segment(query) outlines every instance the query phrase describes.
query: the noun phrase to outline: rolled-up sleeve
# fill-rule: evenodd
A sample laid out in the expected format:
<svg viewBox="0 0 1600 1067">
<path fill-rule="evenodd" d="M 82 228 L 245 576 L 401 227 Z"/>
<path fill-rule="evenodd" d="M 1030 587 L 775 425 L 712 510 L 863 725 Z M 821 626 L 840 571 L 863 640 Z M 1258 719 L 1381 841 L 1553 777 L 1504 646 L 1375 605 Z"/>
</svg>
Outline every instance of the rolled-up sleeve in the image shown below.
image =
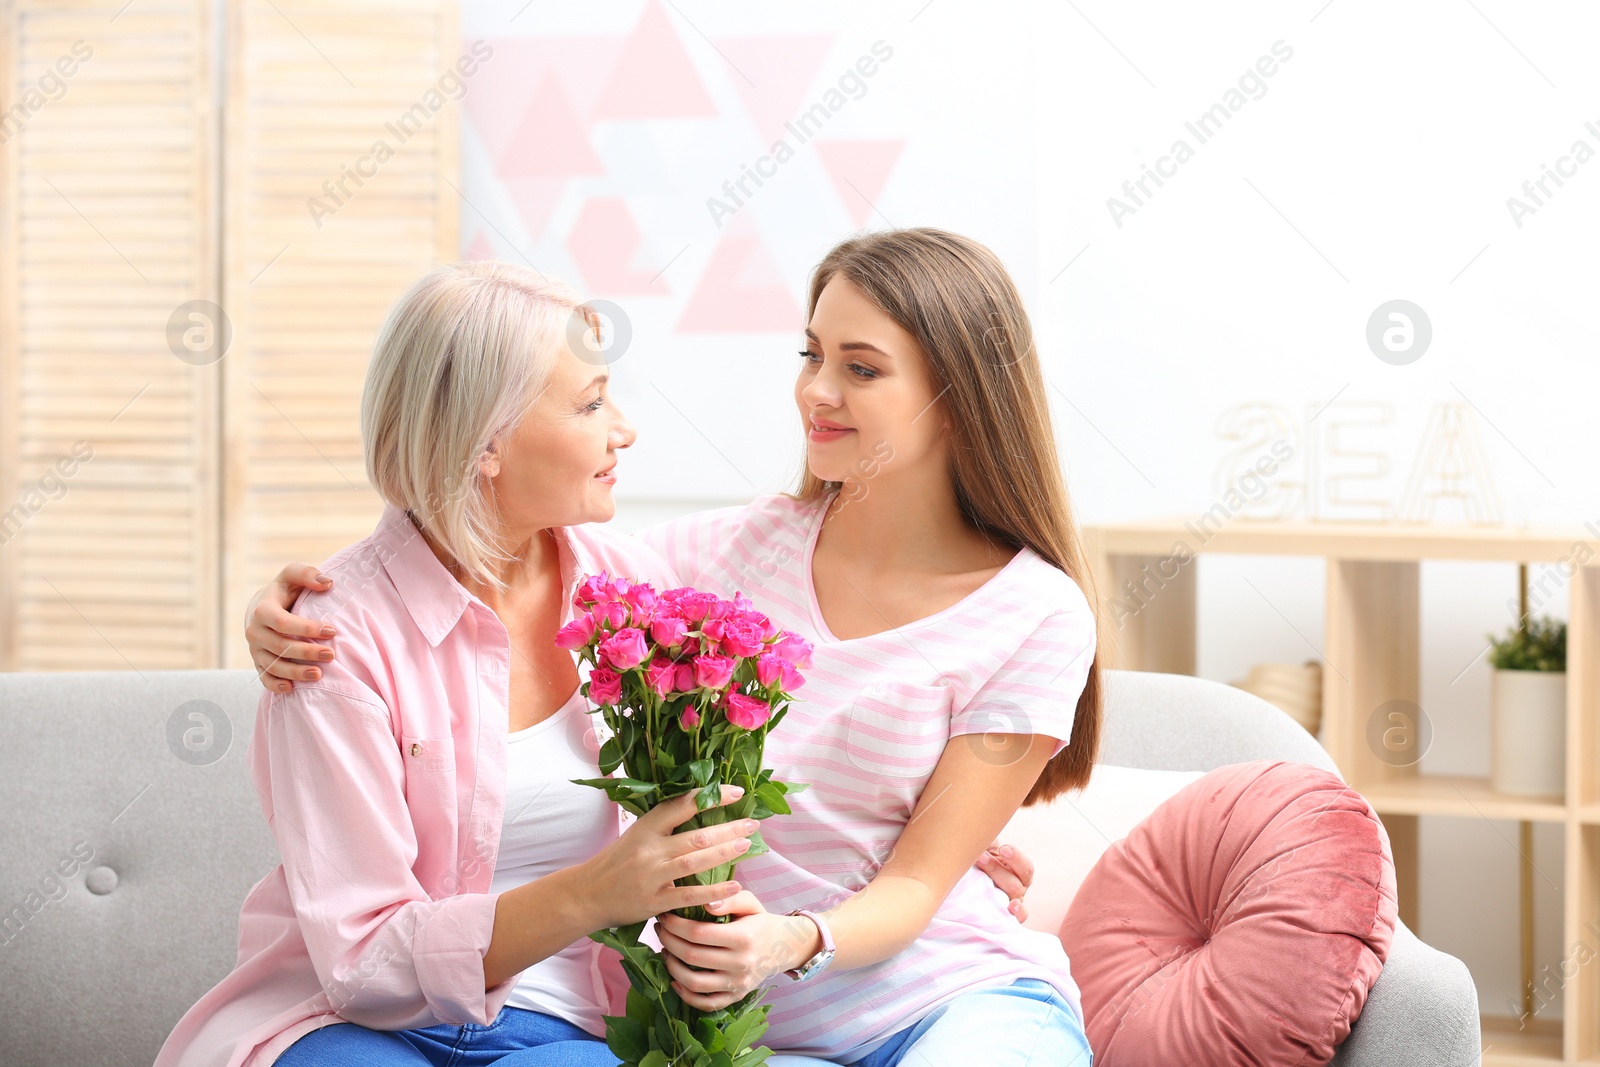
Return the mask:
<svg viewBox="0 0 1600 1067">
<path fill-rule="evenodd" d="M 514 976 L 485 992 L 483 959 L 491 940 L 498 895 L 468 892 L 433 900 L 414 875 L 418 838 L 406 800 L 403 759 L 386 705 L 345 671 L 329 669 L 322 682 L 300 683 L 289 694 L 264 694 L 258 709 L 250 766 L 285 872 L 288 890 L 314 970 L 335 1012 L 347 1020 L 373 1029 L 399 1030 L 439 1024 L 487 1024 L 497 1016 L 517 982 Z"/>
</svg>

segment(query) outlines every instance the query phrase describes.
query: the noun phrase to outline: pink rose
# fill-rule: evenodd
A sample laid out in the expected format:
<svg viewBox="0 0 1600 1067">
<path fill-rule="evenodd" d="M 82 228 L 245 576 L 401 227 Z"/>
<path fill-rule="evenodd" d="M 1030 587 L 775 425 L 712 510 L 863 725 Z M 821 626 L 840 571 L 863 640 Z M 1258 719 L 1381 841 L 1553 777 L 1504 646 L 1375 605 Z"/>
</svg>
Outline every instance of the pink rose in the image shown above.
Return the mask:
<svg viewBox="0 0 1600 1067">
<path fill-rule="evenodd" d="M 771 710 L 766 701 L 754 698 L 738 693 L 730 693 L 727 698 L 727 707 L 726 714 L 729 722 L 735 726 L 748 730 L 757 729 L 770 718 Z"/>
<path fill-rule="evenodd" d="M 600 600 L 606 585 L 606 575 L 588 575 L 577 589 L 574 595 L 574 607 L 579 610 L 586 609 Z"/>
<path fill-rule="evenodd" d="M 695 671 L 691 662 L 680 662 L 675 665 L 676 674 L 674 687 L 675 691 L 685 693 L 693 691 L 697 688 L 695 680 Z"/>
<path fill-rule="evenodd" d="M 791 632 L 785 631 L 778 641 L 772 645 L 772 651 L 797 667 L 808 668 L 812 666 L 811 658 L 814 647 L 803 638 Z"/>
<path fill-rule="evenodd" d="M 667 647 L 676 647 L 682 643 L 687 634 L 688 624 L 683 619 L 673 616 L 658 616 L 652 622 L 650 628 L 652 639 L 659 645 Z"/>
<path fill-rule="evenodd" d="M 620 629 L 626 621 L 626 609 L 623 604 L 613 601 L 596 603 L 589 611 L 598 627 L 610 630 Z"/>
<path fill-rule="evenodd" d="M 657 696 L 665 697 L 672 692 L 677 675 L 677 665 L 666 659 L 656 658 L 645 669 L 646 683 Z"/>
<path fill-rule="evenodd" d="M 758 682 L 765 687 L 771 687 L 781 679 L 782 675 L 781 666 L 787 662 L 775 653 L 765 652 L 758 656 L 756 662 L 756 673 Z"/>
<path fill-rule="evenodd" d="M 628 579 L 619 577 L 613 580 L 604 587 L 605 598 L 614 602 L 620 602 L 631 587 Z"/>
<path fill-rule="evenodd" d="M 721 640 L 722 651 L 735 656 L 744 657 L 754 656 L 762 651 L 763 645 L 760 629 L 750 621 L 741 617 L 737 617 L 723 623 Z"/>
<path fill-rule="evenodd" d="M 697 654 L 701 651 L 701 643 L 698 637 L 687 637 L 680 648 L 683 653 L 691 656 Z"/>
<path fill-rule="evenodd" d="M 594 635 L 595 627 L 593 619 L 587 615 L 582 615 L 560 629 L 556 638 L 555 644 L 562 649 L 571 650 L 586 646 Z"/>
<path fill-rule="evenodd" d="M 697 623 L 706 618 L 710 610 L 717 602 L 717 598 L 711 594 L 692 590 L 676 598 L 675 605 L 679 614 L 688 622 Z"/>
<path fill-rule="evenodd" d="M 604 705 L 615 705 L 621 701 L 621 677 L 615 672 L 603 666 L 597 666 L 591 670 L 589 678 L 589 697 L 594 703 Z"/>
<path fill-rule="evenodd" d="M 759 612 L 751 610 L 744 610 L 731 613 L 727 621 L 740 620 L 752 626 L 762 633 L 764 639 L 769 639 L 778 635 L 778 630 L 768 617 Z"/>
<path fill-rule="evenodd" d="M 768 687 L 776 686 L 783 691 L 791 693 L 803 685 L 804 679 L 795 666 L 775 653 L 769 651 L 760 655 L 756 662 L 757 678 L 761 685 Z"/>
<path fill-rule="evenodd" d="M 728 657 L 713 654 L 699 655 L 693 660 L 696 683 L 702 688 L 720 688 L 728 684 L 732 676 L 734 665 L 733 660 Z"/>
<path fill-rule="evenodd" d="M 691 730 L 697 727 L 701 721 L 701 717 L 697 709 L 691 705 L 684 708 L 680 717 L 680 721 L 684 729 Z"/>
<path fill-rule="evenodd" d="M 703 639 L 713 642 L 721 642 L 725 623 L 720 619 L 708 617 L 700 626 L 700 631 Z"/>
<path fill-rule="evenodd" d="M 629 627 L 620 630 L 600 643 L 599 650 L 601 657 L 605 664 L 615 669 L 624 670 L 634 667 L 644 661 L 650 653 L 642 631 L 636 628 Z"/>
<path fill-rule="evenodd" d="M 648 583 L 634 584 L 624 595 L 624 601 L 637 612 L 649 612 L 655 609 L 658 597 L 652 587 Z"/>
</svg>

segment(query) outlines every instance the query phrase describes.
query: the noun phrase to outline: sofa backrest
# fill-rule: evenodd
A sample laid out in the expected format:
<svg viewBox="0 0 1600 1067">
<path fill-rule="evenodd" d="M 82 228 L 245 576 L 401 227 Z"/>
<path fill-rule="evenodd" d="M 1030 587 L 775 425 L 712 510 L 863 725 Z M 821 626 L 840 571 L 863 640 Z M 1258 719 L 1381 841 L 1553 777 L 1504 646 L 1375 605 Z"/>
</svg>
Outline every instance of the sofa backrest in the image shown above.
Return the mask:
<svg viewBox="0 0 1600 1067">
<path fill-rule="evenodd" d="M 239 908 L 250 889 L 278 863 L 278 855 L 244 763 L 261 688 L 251 670 L 158 672 L 0 673 L 0 808 L 5 821 L 0 869 L 0 1063 L 10 1067 L 64 1064 L 115 1067 L 149 1064 L 184 1011 L 233 967 L 236 958 Z"/>
<path fill-rule="evenodd" d="M 1252 694 L 1224 683 L 1183 675 L 1115 670 L 1105 672 L 1105 708 L 1099 761 L 1117 766 L 1162 770 L 1207 772 L 1225 765 L 1263 759 L 1300 761 L 1340 774 L 1331 756 L 1318 741 L 1284 711 Z"/>
</svg>

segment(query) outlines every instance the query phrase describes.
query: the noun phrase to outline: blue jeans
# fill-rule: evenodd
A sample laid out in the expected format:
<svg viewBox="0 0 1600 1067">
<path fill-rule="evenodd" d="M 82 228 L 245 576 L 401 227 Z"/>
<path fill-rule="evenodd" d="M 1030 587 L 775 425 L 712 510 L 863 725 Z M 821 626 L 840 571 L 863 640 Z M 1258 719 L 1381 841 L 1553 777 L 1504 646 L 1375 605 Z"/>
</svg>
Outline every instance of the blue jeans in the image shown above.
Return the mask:
<svg viewBox="0 0 1600 1067">
<path fill-rule="evenodd" d="M 379 1031 L 346 1022 L 323 1027 L 299 1038 L 275 1060 L 275 1067 L 364 1067 L 369 1064 L 413 1067 L 480 1067 L 491 1064 L 501 1067 L 617 1067 L 619 1062 L 603 1040 L 562 1019 L 519 1008 L 504 1007 L 490 1024 L 442 1025 L 403 1031 Z"/>
<path fill-rule="evenodd" d="M 882 1046 L 852 1063 L 847 1052 L 839 1061 L 857 1067 L 1090 1067 L 1094 1057 L 1074 1010 L 1049 983 L 1036 979 L 1020 979 L 1007 986 L 976 990 L 959 996 L 937 1008 L 915 1024 L 892 1035 Z"/>
<path fill-rule="evenodd" d="M 370 1064 L 415 1067 L 480 1067 L 491 1064 L 501 1067 L 617 1067 L 619 1062 L 603 1040 L 562 1019 L 518 1008 L 504 1007 L 491 1024 L 444 1025 L 404 1031 L 376 1031 L 351 1023 L 337 1023 L 305 1034 L 279 1055 L 273 1067 L 365 1067 Z M 769 1067 L 812 1067 L 825 1061 L 777 1054 L 766 1061 Z"/>
<path fill-rule="evenodd" d="M 935 1009 L 914 1025 L 900 1031 L 850 1067 L 1092 1067 L 1093 1056 L 1075 1013 L 1051 984 L 1035 979 L 1020 979 L 1008 986 L 968 992 Z M 602 1040 L 561 1019 L 507 1006 L 490 1025 L 442 1025 L 405 1031 L 375 1031 L 350 1023 L 335 1024 L 304 1035 L 278 1057 L 273 1067 L 364 1067 L 368 1064 L 442 1067 L 617 1067 L 618 1061 Z M 778 1053 L 766 1062 L 773 1067 L 827 1067 L 830 1061 Z"/>
</svg>

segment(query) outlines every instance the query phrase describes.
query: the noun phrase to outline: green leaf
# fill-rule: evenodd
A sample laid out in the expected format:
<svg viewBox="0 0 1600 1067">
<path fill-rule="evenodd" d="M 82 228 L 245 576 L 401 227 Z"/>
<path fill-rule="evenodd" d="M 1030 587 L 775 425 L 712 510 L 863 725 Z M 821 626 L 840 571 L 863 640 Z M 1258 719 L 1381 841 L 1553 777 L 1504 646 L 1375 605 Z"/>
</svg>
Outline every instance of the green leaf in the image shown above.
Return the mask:
<svg viewBox="0 0 1600 1067">
<path fill-rule="evenodd" d="M 703 1047 L 709 1052 L 715 1053 L 725 1047 L 725 1038 L 721 1031 L 714 1022 L 702 1015 L 695 1023 L 698 1038 Z"/>
<path fill-rule="evenodd" d="M 626 1015 L 621 1017 L 603 1016 L 606 1026 L 606 1041 L 609 1048 L 624 1062 L 634 1062 L 643 1059 L 650 1052 L 649 1027 L 642 1021 Z"/>
<path fill-rule="evenodd" d="M 771 1049 L 764 1046 L 758 1046 L 744 1052 L 733 1061 L 732 1067 L 756 1067 L 765 1062 L 772 1053 Z"/>
<path fill-rule="evenodd" d="M 769 781 L 760 785 L 757 789 L 757 794 L 763 804 L 777 814 L 789 814 L 791 810 L 785 798 L 784 790 L 776 783 Z"/>
<path fill-rule="evenodd" d="M 679 1049 L 685 1051 L 698 1058 L 707 1051 L 695 1037 L 686 1023 L 679 1019 L 674 1018 L 670 1021 L 673 1034 L 677 1040 Z"/>
<path fill-rule="evenodd" d="M 602 745 L 598 754 L 599 768 L 602 773 L 609 776 L 623 761 L 622 751 L 616 736 L 607 739 Z"/>
<path fill-rule="evenodd" d="M 626 1014 L 628 1018 L 643 1023 L 651 1022 L 656 1011 L 655 1005 L 638 989 L 630 988 L 627 993 L 626 1000 Z"/>
<path fill-rule="evenodd" d="M 671 1067 L 670 1062 L 665 1053 L 656 1048 L 639 1060 L 638 1067 Z"/>
<path fill-rule="evenodd" d="M 709 784 L 715 771 L 714 761 L 707 759 L 699 759 L 691 762 L 687 765 L 696 786 L 703 788 Z"/>
<path fill-rule="evenodd" d="M 770 848 L 766 844 L 759 830 L 755 830 L 749 836 L 750 846 L 745 852 L 734 859 L 735 864 L 744 860 L 770 852 Z"/>
<path fill-rule="evenodd" d="M 703 812 L 718 806 L 721 800 L 721 783 L 713 779 L 696 792 L 695 797 L 697 812 Z"/>
<path fill-rule="evenodd" d="M 641 947 L 640 937 L 647 922 L 639 922 L 618 927 L 604 929 L 588 934 L 589 938 L 614 949 L 626 956 L 631 949 Z M 648 946 L 643 946 L 646 952 L 651 951 Z"/>
<path fill-rule="evenodd" d="M 724 1027 L 725 1047 L 737 1057 L 756 1039 L 766 1031 L 768 1025 L 766 1019 L 767 1010 L 765 1006 L 758 1005 L 747 1010 L 735 1017 L 731 1023 Z"/>
<path fill-rule="evenodd" d="M 810 787 L 810 783 L 802 782 L 780 782 L 784 787 L 786 794 L 793 795 L 804 791 Z"/>
</svg>

